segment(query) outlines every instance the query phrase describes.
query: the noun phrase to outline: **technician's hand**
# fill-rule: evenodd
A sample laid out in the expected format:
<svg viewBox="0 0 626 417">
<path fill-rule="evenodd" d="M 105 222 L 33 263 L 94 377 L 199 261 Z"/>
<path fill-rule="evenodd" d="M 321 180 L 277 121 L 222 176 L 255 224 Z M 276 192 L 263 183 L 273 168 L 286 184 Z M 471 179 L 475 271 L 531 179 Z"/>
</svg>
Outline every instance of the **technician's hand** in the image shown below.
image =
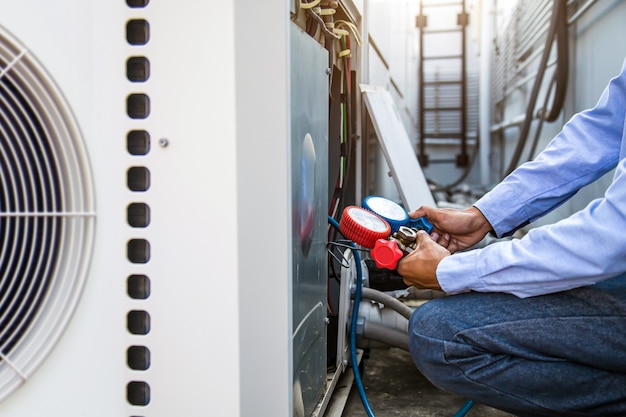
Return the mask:
<svg viewBox="0 0 626 417">
<path fill-rule="evenodd" d="M 427 206 L 423 206 L 418 209 L 410 213 L 410 217 L 416 218 L 424 216 L 434 227 L 431 233 L 432 238 L 438 243 L 448 249 L 451 253 L 469 248 L 480 241 L 486 234 L 492 230 L 492 226 L 483 215 L 476 207 L 472 207 L 462 210 L 447 208 L 435 208 Z"/>
<path fill-rule="evenodd" d="M 451 255 L 450 251 L 436 242 L 424 231 L 417 232 L 416 247 L 413 251 L 400 260 L 397 267 L 397 271 L 403 278 L 405 284 L 423 289 L 441 289 L 436 276 L 436 270 L 439 263 L 444 257 Z"/>
</svg>

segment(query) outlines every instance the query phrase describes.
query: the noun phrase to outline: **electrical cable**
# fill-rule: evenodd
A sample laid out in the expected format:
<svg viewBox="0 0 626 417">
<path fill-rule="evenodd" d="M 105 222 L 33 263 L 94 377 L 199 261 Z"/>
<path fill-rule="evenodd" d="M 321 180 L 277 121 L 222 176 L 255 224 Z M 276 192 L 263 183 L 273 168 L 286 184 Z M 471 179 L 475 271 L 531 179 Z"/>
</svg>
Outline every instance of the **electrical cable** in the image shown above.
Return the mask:
<svg viewBox="0 0 626 417">
<path fill-rule="evenodd" d="M 556 87 L 550 110 L 546 110 L 545 103 L 543 108 L 539 110 L 539 117 L 543 120 L 550 122 L 555 121 L 561 112 L 565 100 L 567 89 L 567 85 L 569 74 L 569 60 L 568 37 L 567 9 L 564 0 L 560 4 L 560 18 L 556 33 L 557 53 L 557 69 L 553 76 L 553 83 Z"/>
<path fill-rule="evenodd" d="M 350 354 L 352 367 L 354 378 L 361 401 L 368 417 L 375 417 L 372 409 L 367 398 L 358 367 L 358 362 L 356 352 L 356 331 L 358 315 L 358 309 L 361 299 L 362 273 L 360 257 L 359 253 L 356 249 L 356 245 L 352 242 L 351 247 L 357 270 L 357 278 L 354 296 L 353 307 L 350 330 Z M 329 216 L 328 220 L 335 229 L 339 231 L 339 223 L 333 218 Z"/>
<path fill-rule="evenodd" d="M 557 47 L 557 71 L 555 71 L 549 88 L 545 96 L 543 106 L 537 113 L 539 121 L 527 159 L 529 162 L 534 156 L 544 121 L 552 122 L 556 120 L 563 106 L 566 94 L 566 89 L 569 72 L 569 66 L 561 63 L 568 62 L 569 56 L 567 39 L 568 35 L 567 30 L 566 11 L 561 9 L 562 18 L 561 22 L 558 26 L 556 37 Z M 555 90 L 551 106 L 549 111 L 546 109 L 553 87 Z"/>
<path fill-rule="evenodd" d="M 340 133 L 339 136 L 340 148 L 339 163 L 339 167 L 337 171 L 337 176 L 334 187 L 334 191 L 329 201 L 328 216 L 334 219 L 337 215 L 342 198 L 343 200 L 344 180 L 344 176 L 342 158 L 342 154 L 345 150 L 341 150 L 345 137 L 345 133 Z M 329 91 L 331 91 L 331 102 L 332 100 L 332 94 L 336 91 L 333 83 L 342 84 L 336 81 L 331 72 L 329 79 L 330 81 Z M 327 43 L 327 47 L 330 57 L 334 56 L 335 52 L 335 43 L 331 41 Z M 328 233 L 328 241 L 333 241 L 336 231 L 333 233 L 334 229 L 329 226 Z M 340 39 L 344 38 L 344 36 L 337 33 L 336 28 L 332 28 L 333 33 Z M 341 101 L 341 86 L 339 84 L 337 92 L 339 95 L 339 104 Z M 345 113 L 340 109 L 341 114 L 340 117 L 344 117 Z M 333 65 L 331 62 L 330 67 L 332 72 Z"/>
<path fill-rule="evenodd" d="M 343 20 L 337 20 L 336 19 L 335 24 L 338 29 L 340 29 L 344 26 L 348 27 L 348 28 L 352 33 L 356 41 L 359 46 L 361 45 L 361 37 L 357 27 L 351 22 L 350 22 Z"/>
<path fill-rule="evenodd" d="M 337 53 L 337 57 L 344 60 L 344 89 L 345 99 L 343 117 L 345 152 L 343 166 L 339 173 L 336 186 L 340 194 L 334 196 L 329 212 L 328 219 L 330 225 L 336 232 L 341 233 L 338 221 L 334 218 L 338 211 L 350 171 L 353 141 L 350 123 L 352 114 L 351 103 L 352 86 L 350 80 L 351 62 L 350 39 L 348 31 L 341 27 L 346 26 L 354 36 L 358 45 L 362 44 L 358 30 L 354 24 L 340 20 L 331 25 L 323 20 L 321 16 L 332 15 L 335 11 L 331 9 L 321 9 L 317 6 L 321 1 L 314 0 L 310 3 L 300 3 L 300 7 L 307 10 L 323 28 L 328 36 L 341 41 L 343 49 Z M 396 311 L 408 319 L 412 313 L 411 309 L 399 301 L 381 292 L 363 287 L 363 280 L 361 262 L 359 251 L 353 241 L 347 245 L 351 250 L 356 266 L 357 275 L 353 301 L 350 329 L 350 357 L 356 386 L 362 403 L 368 417 L 375 417 L 366 395 L 358 365 L 356 342 L 356 333 L 359 305 L 364 295 L 374 301 L 380 302 Z M 468 401 L 453 417 L 462 417 L 470 410 L 474 402 Z M 329 238 L 331 234 L 329 230 Z"/>
<path fill-rule="evenodd" d="M 352 157 L 354 142 L 352 137 L 351 124 L 352 114 L 351 101 L 352 87 L 350 82 L 351 60 L 350 54 L 343 56 L 344 64 L 343 74 L 344 76 L 344 115 L 343 119 L 344 129 L 344 142 L 346 145 L 343 171 L 344 171 L 342 184 L 341 187 L 341 199 L 343 199 L 343 195 L 345 191 L 345 187 L 349 180 L 352 163 Z M 341 42 L 345 51 L 350 49 L 350 37 L 342 37 Z"/>
<path fill-rule="evenodd" d="M 333 29 L 334 33 L 340 36 L 349 36 L 350 34 L 351 33 L 347 30 L 338 28 L 335 26 Z"/>
<path fill-rule="evenodd" d="M 320 14 L 316 13 L 316 8 L 304 7 L 302 6 L 312 4 L 314 3 L 302 3 L 301 8 L 306 10 L 309 16 L 312 16 L 315 21 L 320 24 L 320 28 L 323 29 L 324 33 L 330 37 L 334 39 L 340 39 L 340 36 L 336 34 L 332 31 L 327 28 L 325 24 L 326 23 L 320 15 Z M 321 13 L 321 8 L 320 11 Z"/>
<path fill-rule="evenodd" d="M 329 209 L 329 216 L 336 218 L 341 211 L 340 208 L 345 192 L 345 187 L 349 180 L 352 163 L 353 143 L 351 124 L 352 114 L 351 102 L 352 88 L 350 80 L 351 62 L 351 53 L 341 53 L 350 50 L 350 38 L 347 36 L 342 36 L 340 42 L 343 49 L 338 53 L 338 57 L 343 59 L 344 63 L 344 67 L 342 72 L 343 78 L 343 95 L 342 126 L 343 130 L 342 145 L 342 158 L 335 187 L 335 191 Z"/>
<path fill-rule="evenodd" d="M 431 189 L 431 192 L 442 191 L 451 191 L 455 187 L 465 180 L 471 171 L 471 169 L 475 163 L 479 148 L 479 143 L 477 140 L 474 147 L 468 164 L 464 171 L 457 180 L 449 184 L 445 185 L 437 185 L 435 189 Z M 435 183 L 434 181 L 431 182 Z"/>
<path fill-rule="evenodd" d="M 306 24 L 306 33 L 310 36 L 314 38 L 320 24 L 316 21 L 311 19 L 307 19 Z"/>
<path fill-rule="evenodd" d="M 531 125 L 535 115 L 535 106 L 544 75 L 550 55 L 552 43 L 557 40 L 557 66 L 556 71 L 562 71 L 562 75 L 558 79 L 561 85 L 557 86 L 552 108 L 548 113 L 543 108 L 539 113 L 539 117 L 543 118 L 552 117 L 556 118 L 560 112 L 564 99 L 567 80 L 568 62 L 567 29 L 566 3 L 565 0 L 553 0 L 553 5 L 550 25 L 539 67 L 526 110 L 526 114 L 515 150 L 504 176 L 508 175 L 517 167 L 526 144 Z"/>
<path fill-rule="evenodd" d="M 313 0 L 312 2 L 308 3 L 306 3 L 300 2 L 300 8 L 303 9 L 311 9 L 317 6 L 321 1 L 322 0 Z"/>
<path fill-rule="evenodd" d="M 357 274 L 352 311 L 350 329 L 350 339 L 349 343 L 352 368 L 355 382 L 359 396 L 368 417 L 375 417 L 364 388 L 358 366 L 358 361 L 356 351 L 356 331 L 359 307 L 362 296 L 362 271 L 359 251 L 354 243 L 350 242 L 350 247 L 352 251 L 356 267 Z M 474 405 L 473 401 L 469 400 L 455 413 L 453 417 L 464 417 Z M 328 222 L 336 231 L 340 232 L 339 223 L 332 217 L 328 215 Z"/>
<path fill-rule="evenodd" d="M 344 64 L 343 73 L 343 90 L 344 102 L 341 117 L 343 127 L 342 132 L 343 136 L 341 140 L 343 159 L 340 163 L 335 186 L 335 191 L 331 200 L 329 208 L 329 216 L 334 219 L 341 213 L 339 209 L 344 199 L 345 187 L 347 183 L 352 163 L 353 143 L 350 123 L 352 115 L 351 102 L 351 98 L 352 90 L 350 82 L 350 75 L 351 57 L 349 47 L 350 43 L 350 39 L 348 35 L 339 36 L 335 34 L 339 39 L 340 46 L 344 49 L 338 54 L 338 59 L 343 59 Z M 331 42 L 329 45 L 329 52 L 334 53 L 334 48 L 335 44 Z M 329 229 L 328 233 L 329 241 L 333 230 Z M 340 20 L 342 26 L 346 23 Z M 335 27 L 331 30 L 335 31 Z M 347 49 L 348 53 L 344 53 Z"/>
<path fill-rule="evenodd" d="M 357 45 L 361 45 L 361 38 L 358 29 L 353 23 L 343 20 L 335 20 L 332 30 L 335 35 L 337 35 L 340 50 L 336 55 L 344 64 L 342 74 L 343 100 L 341 121 L 342 121 L 342 160 L 335 185 L 335 191 L 329 205 L 329 216 L 336 218 L 340 208 L 352 163 L 353 144 L 351 127 L 352 117 L 351 100 L 353 87 L 350 80 L 351 66 L 351 59 L 350 40 L 352 36 L 356 41 Z M 328 50 L 334 57 L 334 51 Z"/>
</svg>

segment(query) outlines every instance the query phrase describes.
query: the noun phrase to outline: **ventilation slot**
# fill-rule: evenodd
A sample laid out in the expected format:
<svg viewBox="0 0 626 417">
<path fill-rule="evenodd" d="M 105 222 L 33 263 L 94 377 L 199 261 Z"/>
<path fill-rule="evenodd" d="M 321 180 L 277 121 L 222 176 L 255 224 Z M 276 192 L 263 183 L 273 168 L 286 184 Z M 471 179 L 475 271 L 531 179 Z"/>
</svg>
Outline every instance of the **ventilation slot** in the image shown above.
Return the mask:
<svg viewBox="0 0 626 417">
<path fill-rule="evenodd" d="M 127 40 L 130 45 L 144 45 L 148 43 L 150 38 L 150 29 L 149 25 L 147 21 L 142 19 L 138 19 L 134 20 L 130 20 L 127 24 L 126 33 L 127 31 Z"/>
<path fill-rule="evenodd" d="M 129 189 L 133 191 L 147 191 L 150 186 L 150 171 L 145 167 L 131 167 L 127 173 L 127 184 Z"/>
<path fill-rule="evenodd" d="M 148 132 L 144 130 L 133 130 L 128 133 L 127 138 L 127 148 L 128 152 L 132 155 L 139 155 L 137 156 L 147 155 L 150 150 L 150 136 Z"/>
<path fill-rule="evenodd" d="M 137 299 L 142 300 L 147 299 L 150 295 L 150 279 L 145 275 L 130 275 L 127 281 L 127 292 L 129 296 L 133 299 Z"/>
<path fill-rule="evenodd" d="M 138 93 L 129 95 L 127 99 L 127 112 L 129 116 L 133 119 L 143 119 L 147 118 L 150 112 L 150 98 L 145 94 Z"/>
<path fill-rule="evenodd" d="M 137 82 L 142 82 L 147 81 L 150 75 L 150 63 L 147 58 L 143 57 L 132 57 L 127 60 L 127 77 L 130 81 Z"/>
<path fill-rule="evenodd" d="M 150 352 L 147 347 L 143 346 L 130 346 L 127 351 L 127 363 L 129 367 L 134 370 L 145 370 L 149 369 L 150 365 Z"/>
<path fill-rule="evenodd" d="M 144 305 L 151 295 L 151 280 L 146 274 L 131 273 L 127 278 L 127 295 L 139 307 L 127 313 L 127 330 L 132 336 L 135 343 L 138 337 L 149 334 L 151 327 L 151 318 Z M 133 89 L 150 78 L 151 67 L 149 59 L 144 56 L 129 56 L 126 61 L 126 77 Z M 149 117 L 151 104 L 149 95 L 141 92 L 132 92 L 126 98 L 126 115 L 138 124 Z M 147 130 L 139 128 L 129 131 L 125 137 L 128 154 L 141 158 L 145 157 L 151 152 L 150 134 Z M 134 378 L 140 371 L 147 371 L 151 365 L 151 355 L 148 346 L 134 344 L 126 349 L 127 365 L 133 372 Z M 130 227 L 147 231 L 151 221 L 150 205 L 145 202 L 132 202 L 127 205 L 127 222 Z M 148 264 L 151 257 L 151 246 L 149 240 L 141 237 L 127 241 L 127 259 L 134 265 Z M 130 45 L 141 46 L 147 44 L 150 39 L 150 24 L 144 19 L 135 19 L 127 22 L 126 29 L 127 41 Z M 127 186 L 129 190 L 140 193 L 148 190 L 151 185 L 150 169 L 143 166 L 133 166 L 127 169 Z M 135 406 L 146 406 L 151 402 L 151 392 L 149 383 L 145 381 L 132 381 L 127 384 L 127 402 Z M 129 7 L 135 9 L 147 6 L 149 0 L 126 0 Z"/>
<path fill-rule="evenodd" d="M 149 404 L 150 400 L 150 386 L 146 382 L 140 381 L 131 381 L 127 386 L 127 398 L 129 403 L 133 405 L 141 406 L 145 406 Z"/>
<path fill-rule="evenodd" d="M 133 310 L 128 313 L 127 318 L 127 327 L 130 333 L 137 335 L 145 335 L 149 333 L 151 328 L 150 315 L 146 311 L 138 310 Z"/>
<path fill-rule="evenodd" d="M 144 228 L 148 226 L 150 222 L 150 208 L 147 204 L 143 203 L 131 203 L 127 208 L 127 220 L 129 225 L 133 227 L 140 228 Z"/>
<path fill-rule="evenodd" d="M 147 6 L 149 2 L 149 0 L 127 0 L 127 5 L 132 8 L 139 8 Z"/>
<path fill-rule="evenodd" d="M 143 264 L 147 263 L 150 259 L 150 243 L 145 239 L 132 239 L 128 242 L 127 249 L 127 257 L 130 262 L 138 264 Z"/>
</svg>

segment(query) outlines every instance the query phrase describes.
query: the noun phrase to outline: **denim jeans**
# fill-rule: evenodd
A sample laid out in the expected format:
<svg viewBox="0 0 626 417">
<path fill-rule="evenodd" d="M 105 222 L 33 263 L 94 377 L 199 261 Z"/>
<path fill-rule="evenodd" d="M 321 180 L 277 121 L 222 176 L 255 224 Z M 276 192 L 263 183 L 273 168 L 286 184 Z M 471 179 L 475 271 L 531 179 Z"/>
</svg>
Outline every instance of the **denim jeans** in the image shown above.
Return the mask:
<svg viewBox="0 0 626 417">
<path fill-rule="evenodd" d="M 522 299 L 508 294 L 490 293 L 470 293 L 444 297 L 427 302 L 413 313 L 409 327 L 409 350 L 418 368 L 434 385 L 472 400 L 521 416 L 626 416 L 626 274 L 595 285 L 553 294 Z"/>
</svg>

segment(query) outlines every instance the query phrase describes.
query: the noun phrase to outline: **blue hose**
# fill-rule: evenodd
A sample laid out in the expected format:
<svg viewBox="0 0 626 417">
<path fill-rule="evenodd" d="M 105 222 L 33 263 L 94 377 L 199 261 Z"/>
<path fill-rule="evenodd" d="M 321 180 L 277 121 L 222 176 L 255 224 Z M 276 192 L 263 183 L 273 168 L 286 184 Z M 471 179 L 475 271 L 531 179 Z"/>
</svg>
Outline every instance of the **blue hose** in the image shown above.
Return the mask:
<svg viewBox="0 0 626 417">
<path fill-rule="evenodd" d="M 353 250 L 352 250 L 357 268 L 357 278 L 356 287 L 353 304 L 353 310 L 351 319 L 350 336 L 350 350 L 352 367 L 358 391 L 363 405 L 368 417 L 375 417 L 365 393 L 358 367 L 356 348 L 356 332 L 358 316 L 358 312 L 361 299 L 362 287 L 362 275 L 360 255 L 354 247 L 354 243 L 350 245 L 353 246 Z"/>
<path fill-rule="evenodd" d="M 360 256 L 354 243 L 350 242 L 350 244 L 356 265 L 357 273 L 357 277 L 356 288 L 354 296 L 352 316 L 351 315 L 350 338 L 350 354 L 353 373 L 358 392 L 362 403 L 368 417 L 375 417 L 372 409 L 367 398 L 358 367 L 358 361 L 356 351 L 356 333 L 359 305 L 361 300 L 362 284 L 362 273 Z M 339 225 L 335 219 L 329 216 L 329 221 L 338 232 L 340 230 Z"/>
<path fill-rule="evenodd" d="M 454 415 L 453 417 L 464 417 L 470 410 L 473 407 L 474 403 L 472 400 L 468 400 Z"/>
<path fill-rule="evenodd" d="M 350 242 L 351 249 L 355 260 L 357 272 L 357 278 L 353 304 L 353 309 L 351 318 L 350 335 L 350 353 L 352 368 L 357 389 L 360 398 L 368 417 L 375 417 L 375 416 L 367 398 L 358 367 L 358 363 L 356 351 L 356 331 L 358 316 L 358 312 L 361 299 L 362 287 L 362 273 L 360 255 L 354 243 Z M 465 403 L 462 408 L 457 411 L 453 417 L 464 417 L 473 406 L 473 401 L 470 400 Z M 338 231 L 340 231 L 340 227 L 337 221 L 333 217 L 328 216 L 329 223 Z"/>
</svg>

